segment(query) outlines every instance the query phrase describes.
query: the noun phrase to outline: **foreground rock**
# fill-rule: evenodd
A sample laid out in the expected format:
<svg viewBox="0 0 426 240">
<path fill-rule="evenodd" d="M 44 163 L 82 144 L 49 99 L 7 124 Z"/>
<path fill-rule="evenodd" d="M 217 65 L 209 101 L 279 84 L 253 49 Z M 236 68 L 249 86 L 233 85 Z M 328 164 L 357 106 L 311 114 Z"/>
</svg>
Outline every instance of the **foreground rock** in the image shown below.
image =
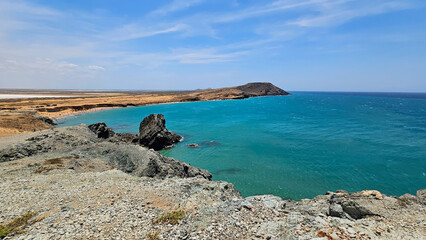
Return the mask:
<svg viewBox="0 0 426 240">
<path fill-rule="evenodd" d="M 254 196 L 243 198 L 231 183 L 208 180 L 212 177 L 208 172 L 173 159 L 164 157 L 154 151 L 137 145 L 113 141 L 116 137 L 104 139 L 84 125 L 17 135 L 0 139 L 0 224 L 6 224 L 29 212 L 38 212 L 30 224 L 15 235 L 7 236 L 7 239 L 146 239 L 153 235 L 160 239 L 378 239 L 426 239 L 426 190 L 419 190 L 416 196 L 406 194 L 400 197 L 388 196 L 376 191 L 365 191 L 350 194 L 345 191 L 328 192 L 313 199 L 305 199 L 300 201 L 284 200 L 279 197 L 270 195 Z M 177 224 L 163 224 L 155 220 L 172 210 L 184 210 L 183 218 L 176 220 Z M 102 125 L 94 129 L 106 129 Z"/>
<path fill-rule="evenodd" d="M 86 163 L 81 159 L 65 159 L 53 162 L 50 158 L 28 157 L 17 161 L 0 163 L 0 222 L 6 223 L 28 212 L 37 212 L 39 221 L 25 228 L 21 234 L 12 236 L 9 239 L 147 239 L 148 234 L 158 234 L 158 239 L 353 239 L 425 239 L 425 205 L 419 202 L 419 197 L 415 196 L 409 201 L 396 197 L 386 196 L 372 203 L 377 207 L 386 208 L 385 212 L 378 211 L 373 215 L 368 214 L 359 219 L 345 216 L 337 217 L 330 214 L 330 208 L 334 203 L 333 199 L 342 197 L 340 193 L 331 193 L 300 201 L 285 200 L 271 195 L 255 196 L 243 198 L 231 183 L 212 181 L 202 178 L 172 178 L 164 179 L 132 176 L 121 171 L 102 165 L 102 161 Z M 156 223 L 153 221 L 163 214 L 177 209 L 186 211 L 184 217 L 176 225 Z M 368 199 L 374 197 L 366 192 L 345 195 L 348 201 L 358 200 L 358 196 Z M 76 160 L 83 166 L 79 168 L 67 167 Z M 50 171 L 40 171 L 40 167 L 49 167 Z M 371 207 L 361 202 L 358 207 Z"/>
<path fill-rule="evenodd" d="M 102 122 L 89 125 L 88 127 L 92 132 L 96 134 L 98 138 L 107 139 L 111 142 L 119 143 L 122 142 L 129 143 L 138 144 L 157 151 L 160 150 L 173 147 L 175 143 L 179 142 L 182 138 L 182 137 L 167 130 L 165 126 L 165 117 L 161 114 L 151 114 L 143 119 L 143 120 L 140 124 L 139 130 L 139 134 L 125 133 L 116 133 L 104 123 Z"/>
<path fill-rule="evenodd" d="M 170 158 L 165 157 L 155 151 L 136 145 L 119 142 L 112 142 L 101 137 L 110 132 L 106 130 L 106 125 L 99 124 L 91 127 L 96 130 L 96 134 L 85 125 L 81 125 L 72 127 L 57 128 L 53 130 L 46 130 L 35 133 L 29 133 L 0 139 L 5 143 L 0 146 L 0 162 L 11 161 L 28 157 L 32 157 L 40 159 L 51 158 L 58 158 L 71 156 L 75 156 L 80 159 L 93 160 L 95 159 L 104 161 L 106 163 L 132 175 L 164 178 L 173 176 L 182 177 L 194 177 L 199 176 L 205 178 L 210 179 L 211 175 L 208 171 L 193 167 L 186 163 Z"/>
<path fill-rule="evenodd" d="M 116 134 L 115 133 L 112 129 L 108 128 L 106 124 L 103 122 L 99 123 L 97 123 L 89 125 L 88 128 L 97 135 L 98 138 L 104 138 L 104 139 L 112 137 Z"/>
<path fill-rule="evenodd" d="M 138 143 L 142 145 L 155 150 L 159 150 L 173 146 L 173 144 L 179 142 L 182 138 L 182 137 L 167 130 L 165 126 L 166 121 L 163 114 L 152 114 L 147 117 L 140 123 L 138 139 L 137 138 Z"/>
</svg>

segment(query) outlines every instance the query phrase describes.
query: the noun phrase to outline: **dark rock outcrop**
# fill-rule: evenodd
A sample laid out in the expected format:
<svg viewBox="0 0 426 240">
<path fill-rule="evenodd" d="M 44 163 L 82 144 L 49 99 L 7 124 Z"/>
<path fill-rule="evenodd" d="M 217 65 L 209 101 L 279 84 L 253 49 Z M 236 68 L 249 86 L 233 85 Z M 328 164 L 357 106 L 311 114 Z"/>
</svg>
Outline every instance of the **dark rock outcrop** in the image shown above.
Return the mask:
<svg viewBox="0 0 426 240">
<path fill-rule="evenodd" d="M 130 144 L 120 140 L 115 136 L 106 139 L 97 135 L 105 136 L 105 134 L 111 134 L 112 130 L 108 129 L 105 124 L 95 124 L 90 130 L 85 124 L 77 126 L 58 128 L 51 130 L 46 130 L 35 133 L 27 133 L 28 137 L 10 144 L 0 146 L 0 162 L 12 161 L 28 157 L 44 159 L 49 158 L 55 158 L 63 156 L 76 156 L 80 159 L 90 161 L 102 161 L 132 175 L 158 178 L 179 177 L 183 178 L 188 177 L 201 177 L 207 179 L 211 179 L 211 173 L 205 170 L 193 167 L 185 162 L 162 156 L 160 153 L 134 144 Z M 92 128 L 96 130 L 94 135 Z"/>
<path fill-rule="evenodd" d="M 51 118 L 39 115 L 39 117 L 36 117 L 39 119 L 49 125 L 53 126 L 57 125 Z"/>
<path fill-rule="evenodd" d="M 170 146 L 179 141 L 183 138 L 182 137 L 167 130 L 165 126 L 166 121 L 162 114 L 152 114 L 147 117 L 140 123 L 138 139 L 138 143 L 149 148 L 156 150 L 160 150 Z"/>
<path fill-rule="evenodd" d="M 290 95 L 289 93 L 277 87 L 271 83 L 267 82 L 252 82 L 254 83 L 249 83 L 244 85 L 235 87 L 237 89 L 241 91 L 245 94 L 249 96 L 267 96 L 286 95 Z"/>
<path fill-rule="evenodd" d="M 112 139 L 112 142 L 118 142 L 133 143 L 137 142 L 137 134 L 129 133 L 116 133 L 114 137 L 114 139 Z"/>
<path fill-rule="evenodd" d="M 174 143 L 179 142 L 182 138 L 182 137 L 167 130 L 165 126 L 165 117 L 161 114 L 152 114 L 147 117 L 140 123 L 139 132 L 138 134 L 126 133 L 116 133 L 103 122 L 92 124 L 87 127 L 99 138 L 106 139 L 111 142 L 118 143 L 129 143 L 138 144 L 155 150 L 159 150 L 172 147 Z"/>
<path fill-rule="evenodd" d="M 329 214 L 331 216 L 343 218 L 355 219 L 359 219 L 370 216 L 382 216 L 387 210 L 389 208 L 395 207 L 398 203 L 398 199 L 384 195 L 377 191 L 371 190 L 353 193 L 342 192 L 331 195 L 330 201 Z"/>
<path fill-rule="evenodd" d="M 115 135 L 115 133 L 112 129 L 108 128 L 106 124 L 103 122 L 99 122 L 101 123 L 97 123 L 89 125 L 88 128 L 98 136 L 98 138 L 101 138 L 106 139 L 111 137 Z"/>
<path fill-rule="evenodd" d="M 195 143 L 194 143 L 187 144 L 188 147 L 193 148 L 198 148 L 201 146 L 199 144 Z"/>
</svg>

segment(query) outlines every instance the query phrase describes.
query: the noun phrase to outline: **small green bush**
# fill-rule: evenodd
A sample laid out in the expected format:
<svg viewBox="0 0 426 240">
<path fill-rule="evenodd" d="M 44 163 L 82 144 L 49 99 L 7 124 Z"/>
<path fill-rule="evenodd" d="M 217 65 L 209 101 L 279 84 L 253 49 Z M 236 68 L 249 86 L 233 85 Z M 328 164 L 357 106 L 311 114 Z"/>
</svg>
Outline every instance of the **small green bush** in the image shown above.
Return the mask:
<svg viewBox="0 0 426 240">
<path fill-rule="evenodd" d="M 148 240 L 158 240 L 159 238 L 159 232 L 157 231 L 158 232 L 151 233 L 151 232 L 146 235 Z"/>
<path fill-rule="evenodd" d="M 187 213 L 183 210 L 176 210 L 169 212 L 165 213 L 153 220 L 153 223 L 156 224 L 170 224 L 174 225 L 179 223 L 179 221 L 183 219 L 186 214 Z"/>
<path fill-rule="evenodd" d="M 6 237 L 7 236 L 13 235 L 22 231 L 22 229 L 37 222 L 37 220 L 30 221 L 30 219 L 34 217 L 38 213 L 34 212 L 29 212 L 15 219 L 8 223 L 0 225 L 0 239 L 2 239 Z"/>
</svg>

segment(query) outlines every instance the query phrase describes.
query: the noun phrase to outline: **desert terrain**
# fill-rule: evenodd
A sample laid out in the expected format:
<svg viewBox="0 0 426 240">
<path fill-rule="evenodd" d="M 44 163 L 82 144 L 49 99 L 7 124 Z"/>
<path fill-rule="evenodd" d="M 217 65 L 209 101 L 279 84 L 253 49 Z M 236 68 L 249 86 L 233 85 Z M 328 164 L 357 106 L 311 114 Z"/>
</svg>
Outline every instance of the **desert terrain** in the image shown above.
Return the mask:
<svg viewBox="0 0 426 240">
<path fill-rule="evenodd" d="M 269 83 L 251 83 L 241 86 L 227 88 L 185 91 L 105 91 L 63 90 L 41 90 L 19 89 L 0 89 L 0 94 L 29 96 L 26 98 L 4 98 L 0 99 L 0 137 L 10 136 L 18 133 L 31 132 L 53 127 L 46 118 L 55 119 L 81 113 L 121 107 L 141 106 L 155 104 L 175 102 L 183 102 L 234 99 L 241 99 L 250 97 L 274 95 L 287 95 L 290 94 Z M 48 97 L 32 97 L 30 96 L 50 96 Z"/>
</svg>

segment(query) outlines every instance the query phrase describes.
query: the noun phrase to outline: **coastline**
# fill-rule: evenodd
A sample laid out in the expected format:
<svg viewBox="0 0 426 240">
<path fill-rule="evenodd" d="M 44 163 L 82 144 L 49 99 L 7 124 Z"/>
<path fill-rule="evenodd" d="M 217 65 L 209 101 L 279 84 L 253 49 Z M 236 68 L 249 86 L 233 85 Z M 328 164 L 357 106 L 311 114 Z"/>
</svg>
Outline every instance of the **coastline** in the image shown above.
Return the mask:
<svg viewBox="0 0 426 240">
<path fill-rule="evenodd" d="M 108 107 L 94 108 L 86 110 L 81 110 L 73 112 L 64 112 L 63 115 L 56 117 L 51 117 L 51 119 L 56 120 L 64 119 L 65 118 L 79 115 L 92 112 L 104 111 L 114 109 L 128 108 L 139 107 L 151 106 L 158 105 L 173 104 L 184 103 L 188 103 L 186 102 L 161 102 L 157 103 L 154 103 L 142 105 L 129 106 L 115 107 Z M 221 99 L 217 99 L 219 100 L 214 100 L 196 101 L 193 102 L 199 102 L 218 101 L 224 101 Z M 233 99 L 224 99 L 227 100 L 235 100 Z"/>
<path fill-rule="evenodd" d="M 162 102 L 154 103 L 139 105 L 131 106 L 111 107 L 106 107 L 94 108 L 86 110 L 80 110 L 73 112 L 63 112 L 61 116 L 55 117 L 50 117 L 51 119 L 56 120 L 64 119 L 65 118 L 79 115 L 92 112 L 104 111 L 114 109 L 128 108 L 141 107 L 159 105 L 176 104 L 196 102 L 204 102 L 221 101 L 242 100 L 244 99 L 211 99 L 213 100 L 209 100 L 189 101 L 180 101 Z M 269 96 L 254 96 L 257 98 L 267 97 Z"/>
<path fill-rule="evenodd" d="M 29 132 L 52 127 L 39 121 L 33 116 L 38 115 L 53 119 L 56 119 L 89 112 L 111 109 L 121 107 L 146 106 L 148 105 L 187 102 L 239 99 L 262 96 L 290 95 L 289 93 L 269 83 L 251 83 L 241 86 L 216 89 L 185 91 L 123 91 L 116 92 L 110 91 L 99 93 L 100 92 L 86 91 L 66 92 L 70 94 L 75 94 L 75 97 L 68 98 L 24 99 L 9 99 L 0 101 L 0 124 L 2 128 L 9 129 L 9 133 L 0 134 L 0 137 L 12 135 L 17 132 L 13 129 L 19 129 L 19 132 Z M 50 94 L 63 94 L 64 91 L 60 91 L 48 90 Z M 35 123 L 29 124 L 25 122 L 33 122 Z M 44 89 L 39 92 L 46 92 Z M 36 91 L 31 92 L 36 94 Z M 98 95 L 103 94 L 103 96 Z"/>
<path fill-rule="evenodd" d="M 128 135 L 112 135 L 105 138 L 94 130 L 84 125 L 54 128 L 46 115 L 63 114 L 63 117 L 95 111 L 106 110 L 119 107 L 104 107 L 96 108 L 96 104 L 71 105 L 69 101 L 61 106 L 38 102 L 23 100 L 28 109 L 2 110 L 2 120 L 21 130 L 27 124 L 31 132 L 0 138 L 0 227 L 5 226 L 29 214 L 32 219 L 21 231 L 6 235 L 8 239 L 83 239 L 88 238 L 149 239 L 153 236 L 163 239 L 314 239 L 320 240 L 345 239 L 421 239 L 426 236 L 424 225 L 426 221 L 426 190 L 418 190 L 416 195 L 389 196 L 373 190 L 368 190 L 352 193 L 341 190 L 298 201 L 267 195 L 243 197 L 232 183 L 211 180 L 212 175 L 207 171 L 178 160 L 166 157 L 155 151 L 129 142 Z M 214 99 L 184 98 L 176 103 L 219 100 L 217 93 Z M 234 95 L 224 100 L 263 96 L 266 94 L 252 95 L 243 92 L 241 98 Z M 172 104 L 168 95 L 169 102 L 152 102 L 134 106 L 145 106 L 153 104 Z M 39 115 L 47 112 L 46 107 L 52 110 L 51 114 Z M 166 221 L 173 217 L 173 224 Z M 97 98 L 98 104 L 105 100 Z M 162 224 L 159 219 L 167 219 Z M 124 105 L 122 101 L 114 104 Z M 110 131 L 104 127 L 102 131 Z"/>
</svg>

